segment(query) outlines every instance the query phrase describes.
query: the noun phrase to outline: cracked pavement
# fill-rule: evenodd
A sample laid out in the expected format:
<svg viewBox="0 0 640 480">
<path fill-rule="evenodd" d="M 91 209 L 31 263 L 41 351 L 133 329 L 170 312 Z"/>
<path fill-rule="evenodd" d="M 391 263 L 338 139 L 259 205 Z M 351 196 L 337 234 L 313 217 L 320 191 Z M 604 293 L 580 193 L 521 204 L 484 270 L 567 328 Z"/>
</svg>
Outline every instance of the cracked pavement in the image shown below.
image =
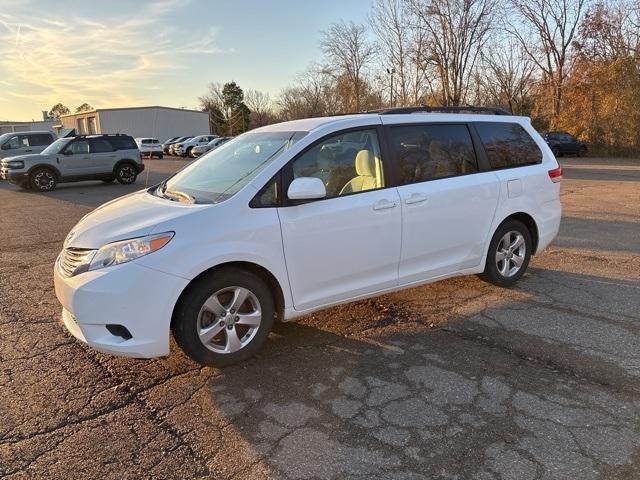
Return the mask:
<svg viewBox="0 0 640 480">
<path fill-rule="evenodd" d="M 327 310 L 277 327 L 258 356 L 243 364 L 221 370 L 198 367 L 173 345 L 169 358 L 141 361 L 100 354 L 76 342 L 59 324 L 60 310 L 52 285 L 52 265 L 67 233 L 82 216 L 101 203 L 158 181 L 185 163 L 177 160 L 148 161 L 149 178 L 143 175 L 133 187 L 92 182 L 64 185 L 46 196 L 22 191 L 0 182 L 2 244 L 0 260 L 0 478 L 42 478 L 391 479 L 638 479 L 640 472 L 640 161 L 564 158 L 565 178 L 562 185 L 563 219 L 560 234 L 548 250 L 532 259 L 529 271 L 515 289 L 500 289 L 472 277 L 453 279 Z"/>
</svg>

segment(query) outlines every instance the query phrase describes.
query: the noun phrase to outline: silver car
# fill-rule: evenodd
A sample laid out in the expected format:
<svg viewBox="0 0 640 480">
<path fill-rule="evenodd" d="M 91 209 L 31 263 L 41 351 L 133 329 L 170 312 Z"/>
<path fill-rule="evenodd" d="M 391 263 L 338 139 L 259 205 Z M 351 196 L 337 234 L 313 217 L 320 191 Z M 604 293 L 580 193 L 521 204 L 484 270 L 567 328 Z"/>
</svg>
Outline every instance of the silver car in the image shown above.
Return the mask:
<svg viewBox="0 0 640 480">
<path fill-rule="evenodd" d="M 31 131 L 29 132 L 20 132 L 6 133 L 0 136 L 0 159 L 20 155 L 39 153 L 56 140 L 57 136 L 53 133 L 49 131 Z"/>
<path fill-rule="evenodd" d="M 234 137 L 219 137 L 212 140 L 205 145 L 201 145 L 193 147 L 191 151 L 191 157 L 197 157 L 203 154 L 215 149 L 228 141 Z"/>
<path fill-rule="evenodd" d="M 39 154 L 28 154 L 4 158 L 0 163 L 0 177 L 23 188 L 31 188 L 37 191 L 44 192 L 53 190 L 58 183 L 91 180 L 101 180 L 105 182 L 117 181 L 122 184 L 134 183 L 138 174 L 145 169 L 140 152 L 133 138 L 128 135 L 119 134 L 103 135 L 80 136 L 56 140 Z"/>
</svg>

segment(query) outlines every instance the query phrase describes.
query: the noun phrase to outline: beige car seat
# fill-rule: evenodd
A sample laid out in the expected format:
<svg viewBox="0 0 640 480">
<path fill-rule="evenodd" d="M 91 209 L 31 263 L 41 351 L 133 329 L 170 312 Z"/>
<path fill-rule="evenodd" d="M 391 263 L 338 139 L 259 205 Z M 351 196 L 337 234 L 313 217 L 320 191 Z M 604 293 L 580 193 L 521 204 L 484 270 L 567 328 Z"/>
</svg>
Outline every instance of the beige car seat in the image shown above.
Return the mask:
<svg viewBox="0 0 640 480">
<path fill-rule="evenodd" d="M 360 150 L 356 156 L 355 161 L 355 168 L 357 176 L 350 180 L 340 191 L 340 195 L 355 192 L 369 190 L 382 187 L 382 170 L 380 160 L 370 150 Z"/>
</svg>

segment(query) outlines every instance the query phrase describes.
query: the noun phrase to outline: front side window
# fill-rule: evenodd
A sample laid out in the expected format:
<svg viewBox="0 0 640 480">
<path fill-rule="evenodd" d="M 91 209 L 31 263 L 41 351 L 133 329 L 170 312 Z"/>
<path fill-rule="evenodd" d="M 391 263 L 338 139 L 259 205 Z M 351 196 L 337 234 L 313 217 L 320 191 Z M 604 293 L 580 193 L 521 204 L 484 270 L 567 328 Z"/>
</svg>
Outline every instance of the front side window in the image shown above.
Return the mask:
<svg viewBox="0 0 640 480">
<path fill-rule="evenodd" d="M 110 142 L 115 150 L 121 150 L 138 149 L 137 145 L 132 137 L 125 135 L 117 135 L 108 137 Z"/>
<path fill-rule="evenodd" d="M 542 159 L 542 153 L 535 142 L 522 126 L 517 123 L 497 122 L 476 122 L 475 126 L 486 151 L 489 163 L 492 169 L 497 169 L 529 165 L 541 163 Z"/>
<path fill-rule="evenodd" d="M 478 172 L 478 168 L 472 140 L 468 128 L 464 125 L 433 125 L 412 125 L 391 127 L 389 137 L 390 145 L 400 172 L 400 184 L 408 184 Z"/>
<path fill-rule="evenodd" d="M 305 132 L 292 132 L 248 132 L 207 153 L 163 183 L 154 191 L 154 195 L 176 199 L 187 199 L 192 203 L 219 203 L 231 197 L 247 184 L 259 173 L 307 133 Z"/>
<path fill-rule="evenodd" d="M 306 177 L 316 177 L 324 182 L 328 198 L 352 193 L 381 188 L 385 187 L 381 155 L 376 130 L 370 129 L 354 132 L 350 132 L 333 136 L 316 145 L 297 158 L 292 164 L 293 178 Z"/>
<path fill-rule="evenodd" d="M 68 152 L 69 151 L 74 155 L 86 154 L 89 153 L 89 145 L 88 141 L 84 140 L 74 141 L 68 148 Z"/>
</svg>

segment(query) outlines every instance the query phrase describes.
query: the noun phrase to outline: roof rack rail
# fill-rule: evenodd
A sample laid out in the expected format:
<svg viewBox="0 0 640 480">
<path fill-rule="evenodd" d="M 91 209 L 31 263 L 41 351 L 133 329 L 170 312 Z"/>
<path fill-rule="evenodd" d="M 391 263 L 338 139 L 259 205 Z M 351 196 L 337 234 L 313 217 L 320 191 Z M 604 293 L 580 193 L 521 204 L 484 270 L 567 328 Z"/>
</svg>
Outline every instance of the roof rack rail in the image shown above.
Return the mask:
<svg viewBox="0 0 640 480">
<path fill-rule="evenodd" d="M 107 134 L 101 133 L 95 133 L 91 134 L 86 134 L 76 135 L 76 138 L 83 138 L 101 136 L 124 136 L 127 134 L 119 133 L 111 133 Z"/>
<path fill-rule="evenodd" d="M 467 106 L 436 106 L 418 105 L 420 106 L 402 107 L 374 110 L 367 113 L 377 113 L 381 115 L 404 114 L 419 113 L 423 112 L 430 113 L 485 113 L 497 115 L 513 115 L 513 114 L 501 108 L 489 107 Z"/>
</svg>

